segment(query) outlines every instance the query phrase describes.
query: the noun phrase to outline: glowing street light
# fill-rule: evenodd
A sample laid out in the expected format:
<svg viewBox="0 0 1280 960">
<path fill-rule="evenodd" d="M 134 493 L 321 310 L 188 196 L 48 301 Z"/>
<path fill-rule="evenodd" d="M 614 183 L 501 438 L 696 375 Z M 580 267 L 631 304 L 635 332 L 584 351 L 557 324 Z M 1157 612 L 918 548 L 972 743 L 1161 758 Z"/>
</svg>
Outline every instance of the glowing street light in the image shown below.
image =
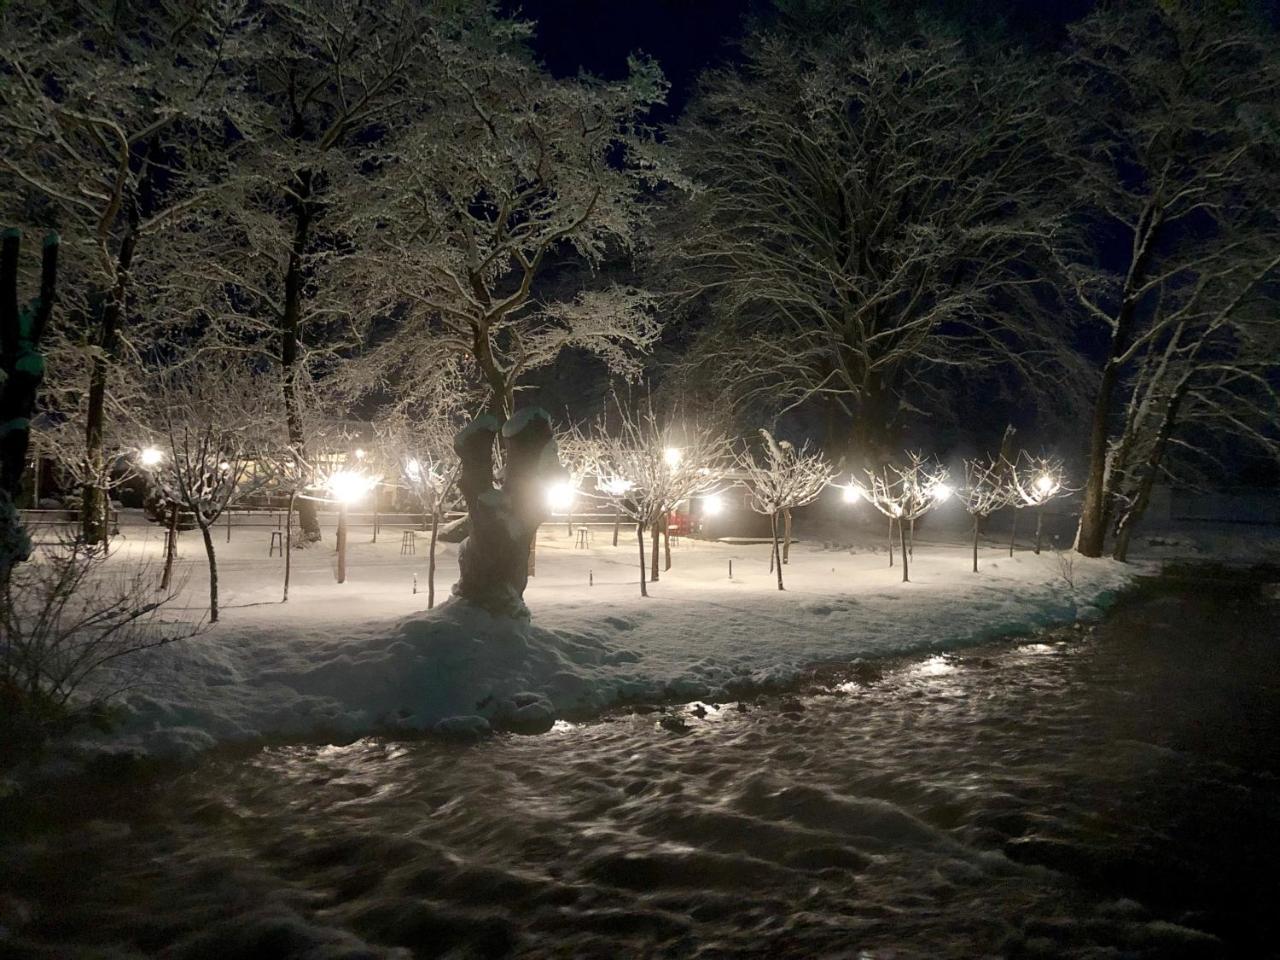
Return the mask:
<svg viewBox="0 0 1280 960">
<path fill-rule="evenodd" d="M 361 471 L 340 470 L 330 474 L 326 485 L 330 494 L 339 504 L 339 518 L 337 536 L 337 583 L 345 583 L 346 565 L 347 517 L 348 504 L 357 502 L 376 486 L 379 479 Z"/>
<path fill-rule="evenodd" d="M 623 478 L 612 478 L 603 485 L 603 489 L 606 494 L 612 497 L 622 497 L 634 487 L 634 482 Z"/>
<path fill-rule="evenodd" d="M 139 461 L 143 467 L 150 469 L 159 465 L 164 459 L 164 452 L 160 449 L 154 446 L 148 446 L 140 451 L 139 456 Z"/>
<path fill-rule="evenodd" d="M 566 512 L 572 507 L 576 494 L 576 490 L 571 481 L 565 480 L 554 483 L 547 488 L 546 495 L 546 500 L 549 508 L 555 512 Z"/>
<path fill-rule="evenodd" d="M 725 505 L 722 497 L 718 494 L 710 494 L 702 498 L 703 511 L 706 516 L 716 516 L 723 512 Z"/>
<path fill-rule="evenodd" d="M 357 502 L 365 496 L 377 483 L 377 479 L 360 471 L 340 470 L 329 475 L 326 486 L 333 499 L 344 505 Z"/>
<path fill-rule="evenodd" d="M 682 452 L 679 448 L 669 447 L 664 450 L 664 458 L 667 466 L 673 469 L 677 468 L 681 463 L 683 456 Z"/>
<path fill-rule="evenodd" d="M 844 503 L 858 503 L 863 497 L 863 490 L 858 484 L 851 484 L 842 487 L 842 498 Z"/>
<path fill-rule="evenodd" d="M 404 463 L 404 468 L 406 476 L 410 481 L 415 483 L 421 480 L 422 474 L 422 466 L 420 462 L 417 458 L 410 458 Z"/>
<path fill-rule="evenodd" d="M 1052 494 L 1058 485 L 1052 477 L 1047 474 L 1043 474 L 1035 481 L 1035 489 L 1042 495 Z"/>
<path fill-rule="evenodd" d="M 947 484 L 943 482 L 936 482 L 929 489 L 929 494 L 935 502 L 940 503 L 948 499 L 954 492 L 952 488 Z"/>
<path fill-rule="evenodd" d="M 355 458 L 359 461 L 363 461 L 366 455 L 366 451 L 361 448 L 357 448 L 354 452 Z"/>
</svg>

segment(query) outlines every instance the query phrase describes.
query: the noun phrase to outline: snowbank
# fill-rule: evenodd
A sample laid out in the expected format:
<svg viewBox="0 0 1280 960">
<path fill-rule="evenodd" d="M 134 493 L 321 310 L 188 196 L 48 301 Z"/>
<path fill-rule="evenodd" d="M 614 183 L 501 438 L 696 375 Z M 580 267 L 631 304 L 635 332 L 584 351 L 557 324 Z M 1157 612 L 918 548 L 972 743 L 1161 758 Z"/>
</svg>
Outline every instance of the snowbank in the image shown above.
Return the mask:
<svg viewBox="0 0 1280 960">
<path fill-rule="evenodd" d="M 321 546 L 296 561 L 290 603 L 277 603 L 276 558 L 266 558 L 248 533 L 222 551 L 223 621 L 189 642 L 151 652 L 130 668 L 136 677 L 121 701 L 123 721 L 116 735 L 98 748 L 183 755 L 222 742 L 270 737 L 345 736 L 398 727 L 475 734 L 491 726 L 530 732 L 546 729 L 558 715 L 591 713 L 619 701 L 728 699 L 756 686 L 790 681 L 807 665 L 954 647 L 1098 614 L 1099 608 L 1141 568 L 1079 558 L 1064 572 L 1057 554 L 984 550 L 981 573 L 971 573 L 965 545 L 918 543 L 907 585 L 876 548 L 836 549 L 797 543 L 786 571 L 787 592 L 778 592 L 768 569 L 768 545 L 683 542 L 675 551 L 675 566 L 641 600 L 635 580 L 635 541 L 578 550 L 561 525 L 539 540 L 538 574 L 525 596 L 535 616 L 532 625 L 502 621 L 456 603 L 414 613 L 425 604 L 408 586 L 426 558 L 398 555 L 400 535 L 383 533 L 380 543 L 353 543 L 346 585 L 332 583 L 329 552 Z M 120 553 L 121 561 L 158 548 L 158 533 L 141 528 Z M 186 552 L 191 609 L 197 610 L 203 584 L 194 544 Z M 454 547 L 441 555 L 441 596 L 457 571 Z M 596 531 L 595 541 L 608 544 L 607 531 Z"/>
</svg>

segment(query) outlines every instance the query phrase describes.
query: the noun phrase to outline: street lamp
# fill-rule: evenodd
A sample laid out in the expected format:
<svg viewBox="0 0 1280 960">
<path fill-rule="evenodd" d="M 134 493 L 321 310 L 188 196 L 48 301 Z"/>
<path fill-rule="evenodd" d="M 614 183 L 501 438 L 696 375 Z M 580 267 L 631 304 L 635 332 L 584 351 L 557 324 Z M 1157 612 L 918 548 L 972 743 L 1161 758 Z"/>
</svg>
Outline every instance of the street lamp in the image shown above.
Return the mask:
<svg viewBox="0 0 1280 960">
<path fill-rule="evenodd" d="M 566 480 L 554 483 L 546 490 L 546 498 L 548 506 L 553 512 L 564 512 L 570 509 L 574 502 L 576 491 L 571 481 Z"/>
<path fill-rule="evenodd" d="M 857 503 L 863 496 L 863 489 L 855 483 L 842 487 L 842 498 L 844 503 Z"/>
<path fill-rule="evenodd" d="M 678 467 L 682 461 L 683 455 L 682 451 L 678 448 L 672 447 L 667 447 L 664 452 L 664 458 L 668 467 L 674 469 Z"/>
<path fill-rule="evenodd" d="M 148 446 L 140 451 L 139 456 L 139 461 L 142 466 L 149 469 L 156 467 L 164 460 L 164 452 L 160 449 L 154 446 Z"/>
<path fill-rule="evenodd" d="M 718 494 L 711 494 L 703 497 L 703 511 L 706 516 L 715 516 L 720 514 L 724 511 L 724 506 L 723 498 Z"/>
<path fill-rule="evenodd" d="M 362 499 L 377 482 L 377 478 L 368 475 L 360 471 L 340 470 L 330 475 L 326 485 L 330 495 L 339 503 L 339 518 L 337 536 L 337 583 L 345 583 L 346 564 L 347 510 L 349 505 Z"/>
<path fill-rule="evenodd" d="M 949 485 L 943 482 L 936 482 L 929 488 L 929 492 L 933 500 L 939 503 L 943 502 L 949 498 L 954 491 Z"/>
</svg>

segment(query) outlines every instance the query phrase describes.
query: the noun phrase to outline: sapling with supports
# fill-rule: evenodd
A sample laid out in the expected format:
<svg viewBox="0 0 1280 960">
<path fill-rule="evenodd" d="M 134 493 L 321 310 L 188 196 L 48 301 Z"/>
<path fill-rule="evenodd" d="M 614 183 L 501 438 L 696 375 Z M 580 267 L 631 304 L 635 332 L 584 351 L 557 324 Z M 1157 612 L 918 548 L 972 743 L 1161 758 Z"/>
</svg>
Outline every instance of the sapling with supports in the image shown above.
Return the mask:
<svg viewBox="0 0 1280 960">
<path fill-rule="evenodd" d="M 992 460 L 965 460 L 965 485 L 955 492 L 973 519 L 973 548 L 972 571 L 978 573 L 978 558 L 979 538 L 982 521 L 996 511 L 1013 503 L 1016 493 L 1007 479 L 1006 463 L 1000 457 Z"/>
<path fill-rule="evenodd" d="M 1008 476 L 1018 505 L 1034 508 L 1036 513 L 1035 544 L 1034 551 L 1036 555 L 1041 554 L 1043 510 L 1045 504 L 1058 497 L 1070 492 L 1065 483 L 1065 469 L 1062 461 L 1054 457 L 1033 457 L 1024 450 L 1010 466 Z"/>
<path fill-rule="evenodd" d="M 904 466 L 886 465 L 878 471 L 869 469 L 864 471 L 865 483 L 853 485 L 864 498 L 889 519 L 891 526 L 896 522 L 901 545 L 902 582 L 909 582 L 909 565 L 906 524 L 913 523 L 948 497 L 951 492 L 946 468 L 927 460 L 915 453 L 910 453 Z"/>
<path fill-rule="evenodd" d="M 798 448 L 786 441 L 777 441 L 767 430 L 761 429 L 763 457 L 758 459 L 749 447 L 737 453 L 737 467 L 745 474 L 747 484 L 751 491 L 750 506 L 753 511 L 770 517 L 772 536 L 771 567 L 776 568 L 778 590 L 784 590 L 782 567 L 787 554 L 780 545 L 780 526 L 784 526 L 789 548 L 790 532 L 789 510 L 812 503 L 835 477 L 835 471 L 822 453 L 810 450 L 807 443 Z"/>
</svg>

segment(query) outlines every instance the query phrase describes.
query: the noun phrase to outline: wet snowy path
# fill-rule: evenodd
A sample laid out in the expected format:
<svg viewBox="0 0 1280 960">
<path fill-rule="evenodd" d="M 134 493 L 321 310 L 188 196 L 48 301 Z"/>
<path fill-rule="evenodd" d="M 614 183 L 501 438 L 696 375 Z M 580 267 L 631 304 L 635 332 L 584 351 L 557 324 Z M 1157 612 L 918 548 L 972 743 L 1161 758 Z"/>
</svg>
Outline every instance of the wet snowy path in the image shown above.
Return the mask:
<svg viewBox="0 0 1280 960">
<path fill-rule="evenodd" d="M 66 798 L 93 818 L 53 808 L 23 842 L 0 845 L 0 956 L 343 957 L 846 957 L 873 960 L 956 957 L 1262 957 L 1274 955 L 1279 926 L 1267 873 L 1280 849 L 1280 660 L 1276 608 L 1197 590 L 1128 603 L 1092 634 L 1069 631 L 1022 643 L 888 665 L 881 677 L 824 677 L 805 692 L 685 716 L 686 733 L 657 724 L 662 713 L 628 715 L 531 738 L 505 738 L 474 746 L 363 741 L 344 747 L 284 747 L 210 759 L 179 779 Z"/>
</svg>

